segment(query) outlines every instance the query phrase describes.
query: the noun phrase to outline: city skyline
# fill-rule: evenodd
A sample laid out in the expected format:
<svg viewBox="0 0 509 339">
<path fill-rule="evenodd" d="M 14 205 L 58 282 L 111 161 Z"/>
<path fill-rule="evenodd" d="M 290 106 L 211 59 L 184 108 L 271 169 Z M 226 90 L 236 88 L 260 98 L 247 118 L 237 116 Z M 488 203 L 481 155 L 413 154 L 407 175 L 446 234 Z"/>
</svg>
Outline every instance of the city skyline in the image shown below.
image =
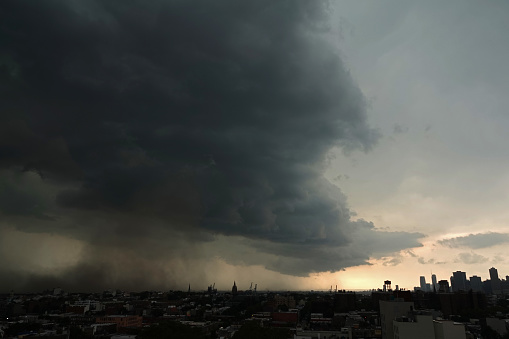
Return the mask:
<svg viewBox="0 0 509 339">
<path fill-rule="evenodd" d="M 6 0 L 0 3 L 0 89 L 0 271 L 0 289 L 37 290 L 55 285 L 69 290 L 119 288 L 128 290 L 179 289 L 213 283 L 226 288 L 235 280 L 240 287 L 253 282 L 272 290 L 318 290 L 332 285 L 347 290 L 379 288 L 386 279 L 408 290 L 420 285 L 419 276 L 447 281 L 456 270 L 486 279 L 489 267 L 496 267 L 502 279 L 509 273 L 509 261 L 504 247 L 509 243 L 509 186 L 508 111 L 509 46 L 506 2 L 428 2 L 392 0 L 386 2 L 270 1 L 199 1 L 191 3 L 175 0 L 125 3 L 76 0 L 34 3 Z"/>
<path fill-rule="evenodd" d="M 255 281 L 246 282 L 247 280 L 242 278 L 233 280 L 233 285 L 212 283 L 208 285 L 204 282 L 192 286 L 189 282 L 186 288 L 181 289 L 175 288 L 163 289 L 161 290 L 192 291 L 219 291 L 223 292 L 234 291 L 245 292 L 250 291 L 255 292 L 294 291 L 303 292 L 307 291 L 324 292 L 336 292 L 347 291 L 368 292 L 375 291 L 398 290 L 415 291 L 420 290 L 426 292 L 442 292 L 440 285 L 443 281 L 447 282 L 448 289 L 447 292 L 453 292 L 473 290 L 475 292 L 482 292 L 487 293 L 500 294 L 509 292 L 509 275 L 505 275 L 503 279 L 498 276 L 498 271 L 495 267 L 491 267 L 488 271 L 489 278 L 475 275 L 471 275 L 459 270 L 452 272 L 449 278 L 438 277 L 433 273 L 429 274 L 430 282 L 427 281 L 428 276 L 419 276 L 419 284 L 412 287 L 400 286 L 397 281 L 386 280 L 380 284 L 375 283 L 371 288 L 344 288 L 338 285 L 322 286 L 317 286 L 308 290 L 304 289 L 285 289 L 269 288 L 265 286 L 258 287 L 258 283 Z M 44 290 L 58 289 L 64 291 L 60 286 L 48 286 L 39 286 Z M 0 291 L 0 293 L 23 293 L 27 291 L 10 289 L 10 291 Z M 67 291 L 73 293 L 79 292 L 97 292 L 99 291 L 77 290 Z M 105 290 L 117 290 L 116 286 L 111 286 Z M 454 281 L 455 276 L 459 278 L 456 287 Z M 130 290 L 133 292 L 139 292 L 144 289 Z M 489 284 L 488 290 L 485 290 L 485 283 Z M 28 292 L 40 292 L 43 290 L 34 290 Z M 237 287 L 237 281 L 241 283 Z M 496 279 L 495 283 L 491 282 Z"/>
</svg>

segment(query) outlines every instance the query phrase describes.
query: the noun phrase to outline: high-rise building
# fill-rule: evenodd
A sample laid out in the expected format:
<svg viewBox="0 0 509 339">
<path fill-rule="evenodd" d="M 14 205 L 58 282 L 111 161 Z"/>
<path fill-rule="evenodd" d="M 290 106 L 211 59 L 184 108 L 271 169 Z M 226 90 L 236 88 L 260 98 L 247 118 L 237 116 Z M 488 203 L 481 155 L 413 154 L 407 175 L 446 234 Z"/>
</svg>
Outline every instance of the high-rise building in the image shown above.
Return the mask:
<svg viewBox="0 0 509 339">
<path fill-rule="evenodd" d="M 489 269 L 491 283 L 492 291 L 493 294 L 501 294 L 501 284 L 500 280 L 498 276 L 498 272 L 496 268 L 493 267 Z"/>
<path fill-rule="evenodd" d="M 450 292 L 449 282 L 446 280 L 441 280 L 437 283 L 439 284 L 439 288 L 438 291 L 441 292 L 446 293 Z"/>
<path fill-rule="evenodd" d="M 420 287 L 422 291 L 427 292 L 427 290 L 426 281 L 424 276 L 420 276 Z"/>
<path fill-rule="evenodd" d="M 475 275 L 471 277 L 470 278 L 470 288 L 475 292 L 482 292 L 482 281 L 481 279 L 482 278 Z"/>
<path fill-rule="evenodd" d="M 495 268 L 493 267 L 489 269 L 490 277 L 491 280 L 499 280 L 498 274 L 498 270 Z"/>
<path fill-rule="evenodd" d="M 437 284 L 437 279 L 435 274 L 432 274 L 432 285 L 434 292 L 437 292 L 439 289 L 438 282 Z"/>
<path fill-rule="evenodd" d="M 464 291 L 468 290 L 467 289 L 467 284 L 466 273 L 461 271 L 455 271 L 457 272 L 453 272 L 453 276 L 451 280 L 453 293 L 454 292 L 463 290 Z"/>
</svg>

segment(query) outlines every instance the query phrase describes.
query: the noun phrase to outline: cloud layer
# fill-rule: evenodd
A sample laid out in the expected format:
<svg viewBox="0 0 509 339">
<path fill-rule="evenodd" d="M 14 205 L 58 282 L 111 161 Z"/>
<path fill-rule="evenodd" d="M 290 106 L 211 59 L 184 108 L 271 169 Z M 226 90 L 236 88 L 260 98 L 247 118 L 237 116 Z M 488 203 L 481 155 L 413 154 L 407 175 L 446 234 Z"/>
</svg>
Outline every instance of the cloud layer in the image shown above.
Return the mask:
<svg viewBox="0 0 509 339">
<path fill-rule="evenodd" d="M 466 247 L 474 249 L 486 248 L 498 245 L 509 242 L 509 233 L 487 232 L 489 233 L 482 233 L 470 234 L 466 236 L 463 236 L 440 240 L 437 242 L 441 245 L 446 246 L 451 248 L 455 248 Z"/>
<path fill-rule="evenodd" d="M 323 178 L 328 153 L 336 146 L 348 151 L 372 149 L 379 133 L 368 125 L 365 100 L 340 59 L 336 47 L 329 43 L 328 8 L 325 2 L 285 1 L 232 2 L 228 1 L 108 2 L 56 2 L 46 3 L 2 2 L 0 14 L 0 85 L 3 94 L 0 103 L 0 168 L 2 172 L 0 206 L 4 226 L 27 232 L 56 233 L 85 242 L 91 250 L 83 253 L 79 264 L 83 271 L 97 271 L 100 261 L 114 267 L 132 257 L 129 250 L 141 256 L 147 270 L 155 271 L 166 262 L 173 277 L 182 265 L 177 263 L 193 247 L 193 260 L 205 259 L 215 254 L 235 264 L 260 265 L 278 272 L 302 276 L 312 272 L 333 271 L 366 263 L 368 259 L 419 245 L 420 233 L 380 232 L 370 222 L 351 220 L 352 214 L 341 191 Z M 248 255 L 236 255 L 220 247 L 221 239 L 241 241 Z M 112 248 L 122 259 L 109 261 Z"/>
</svg>

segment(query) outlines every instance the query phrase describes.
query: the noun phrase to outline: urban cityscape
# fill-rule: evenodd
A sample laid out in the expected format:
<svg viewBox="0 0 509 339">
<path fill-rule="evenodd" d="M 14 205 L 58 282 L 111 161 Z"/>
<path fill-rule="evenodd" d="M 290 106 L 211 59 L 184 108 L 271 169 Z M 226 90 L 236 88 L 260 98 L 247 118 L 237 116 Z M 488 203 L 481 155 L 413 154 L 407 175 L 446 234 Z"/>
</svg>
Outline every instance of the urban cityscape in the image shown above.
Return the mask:
<svg viewBox="0 0 509 339">
<path fill-rule="evenodd" d="M 100 293 L 72 292 L 57 287 L 36 293 L 16 293 L 14 290 L 0 295 L 0 337 L 5 338 L 107 338 L 112 339 L 133 338 L 214 338 L 227 339 L 252 338 L 317 339 L 388 338 L 408 339 L 421 338 L 468 339 L 509 338 L 509 276 L 500 279 L 496 268 L 490 267 L 488 280 L 477 276 L 467 277 L 466 272 L 455 271 L 449 279 L 439 279 L 432 273 L 429 284 L 424 276 L 420 276 L 420 285 L 411 290 L 403 289 L 387 280 L 378 288 L 366 291 L 347 291 L 332 285 L 329 289 L 313 291 L 262 291 L 255 282 L 243 288 L 234 281 L 230 291 L 217 290 L 214 283 L 203 289 L 189 285 L 187 291 L 145 291 L 131 292 L 112 289 Z"/>
</svg>

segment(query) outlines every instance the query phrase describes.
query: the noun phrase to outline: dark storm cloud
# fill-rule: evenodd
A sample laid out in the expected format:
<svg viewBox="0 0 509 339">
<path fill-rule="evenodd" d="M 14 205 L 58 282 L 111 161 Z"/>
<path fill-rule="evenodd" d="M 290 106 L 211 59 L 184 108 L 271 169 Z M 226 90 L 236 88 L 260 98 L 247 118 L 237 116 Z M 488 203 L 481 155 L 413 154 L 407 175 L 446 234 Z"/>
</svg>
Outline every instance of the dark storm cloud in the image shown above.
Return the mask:
<svg viewBox="0 0 509 339">
<path fill-rule="evenodd" d="M 307 276 L 310 272 L 339 271 L 346 267 L 362 265 L 369 265 L 369 257 L 384 257 L 410 247 L 418 247 L 423 246 L 416 240 L 425 236 L 419 233 L 395 232 L 384 232 L 376 229 L 372 224 L 361 219 L 341 226 L 348 237 L 348 242 L 340 245 L 336 243 L 332 245 L 325 243 L 321 244 L 314 242 L 297 244 L 284 244 L 264 241 L 246 240 L 234 245 L 226 243 L 217 252 L 225 261 L 235 264 L 244 264 L 251 265 L 258 264 L 261 258 L 265 266 L 269 269 L 283 273 L 298 276 Z M 248 248 L 246 256 L 235 255 Z M 397 264 L 394 260 L 393 265 Z"/>
<path fill-rule="evenodd" d="M 48 203 L 45 196 L 36 190 L 34 188 L 29 180 L 23 180 L 23 174 L 4 171 L 0 171 L 0 211 L 4 216 L 25 216 L 34 217 L 40 219 L 52 219 L 46 213 Z"/>
<path fill-rule="evenodd" d="M 509 242 L 509 234 L 505 233 L 490 232 L 486 233 L 469 234 L 468 236 L 464 236 L 447 239 L 440 240 L 437 242 L 441 245 L 453 248 L 467 247 L 475 249 L 491 247 L 494 246 Z"/>
<path fill-rule="evenodd" d="M 7 171 L 34 171 L 56 188 L 55 199 L 49 204 L 36 205 L 19 190 L 15 194 L 23 203 L 1 204 L 2 213 L 32 215 L 37 218 L 56 214 L 56 223 L 71 220 L 72 227 L 61 225 L 61 232 L 84 238 L 84 234 L 104 233 L 112 239 L 158 234 L 161 222 L 168 229 L 186 233 L 236 235 L 268 243 L 271 249 L 258 248 L 295 261 L 295 270 L 261 262 L 271 269 L 299 274 L 337 269 L 362 263 L 379 248 L 386 252 L 419 245 L 417 233 L 383 233 L 350 220 L 351 213 L 341 192 L 323 179 L 326 155 L 334 146 L 349 150 L 369 150 L 376 142 L 379 134 L 366 123 L 366 102 L 341 61 L 335 48 L 328 43 L 327 4 L 314 1 L 265 1 L 245 2 L 227 1 L 93 2 L 7 2 L 0 3 L 0 87 L 4 89 L 0 103 L 0 166 Z M 339 253 L 341 248 L 350 248 L 355 240 L 368 246 L 340 256 L 334 263 L 313 266 L 310 262 L 326 253 Z M 21 229 L 28 227 L 24 221 L 15 225 Z M 300 248 L 306 249 L 306 258 L 300 254 Z M 85 222 L 102 218 L 105 222 Z"/>
</svg>

